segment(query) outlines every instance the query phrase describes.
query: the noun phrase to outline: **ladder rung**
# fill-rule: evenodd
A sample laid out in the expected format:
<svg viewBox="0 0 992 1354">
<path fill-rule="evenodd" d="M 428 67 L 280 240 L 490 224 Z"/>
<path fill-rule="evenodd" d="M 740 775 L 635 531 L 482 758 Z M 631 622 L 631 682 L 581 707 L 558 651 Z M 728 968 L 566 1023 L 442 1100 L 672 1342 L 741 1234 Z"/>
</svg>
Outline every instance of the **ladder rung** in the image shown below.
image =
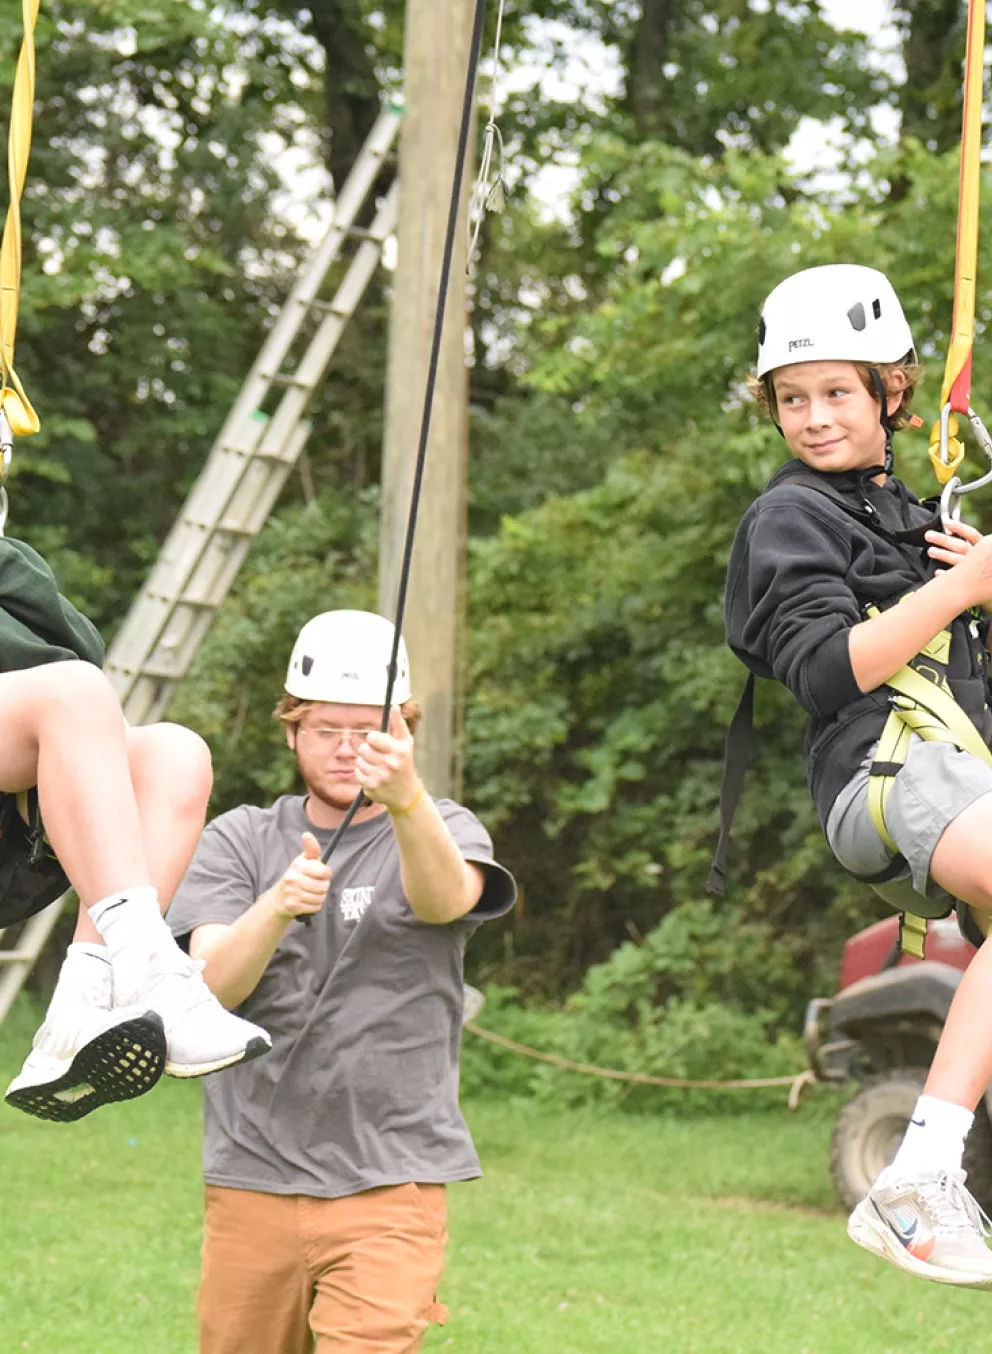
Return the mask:
<svg viewBox="0 0 992 1354">
<path fill-rule="evenodd" d="M 331 302 L 317 299 L 311 302 L 311 309 L 315 310 L 323 314 L 328 314 L 335 315 L 345 320 L 350 318 L 352 313 L 335 305 Z"/>
<path fill-rule="evenodd" d="M 7 963 L 11 964 L 20 963 L 29 963 L 33 962 L 33 956 L 16 950 L 9 951 L 0 951 L 0 963 Z"/>
<path fill-rule="evenodd" d="M 245 529 L 229 525 L 217 520 L 199 520 L 184 518 L 183 523 L 197 529 L 208 533 L 220 531 L 237 536 L 255 534 Z M 270 453 L 256 453 L 252 460 L 259 461 L 265 461 L 277 458 Z M 146 592 L 145 596 L 156 596 L 169 598 L 167 594 Z"/>
<path fill-rule="evenodd" d="M 147 678 L 167 680 L 175 680 L 179 674 L 174 664 L 145 662 L 137 674 L 139 678 Z"/>
<path fill-rule="evenodd" d="M 153 593 L 147 591 L 146 596 L 171 606 L 185 605 L 194 608 L 204 608 L 211 609 L 214 604 L 201 601 L 182 595 L 177 596 L 159 592 Z"/>
<path fill-rule="evenodd" d="M 345 232 L 346 236 L 353 238 L 370 241 L 379 245 L 383 244 L 383 237 L 372 230 L 366 228 L 355 226 L 349 226 Z"/>
<path fill-rule="evenodd" d="M 304 381 L 299 378 L 298 373 L 284 373 L 280 372 L 271 376 L 270 380 L 273 385 L 292 387 L 296 387 L 304 389 L 310 388 L 310 383 Z"/>
</svg>

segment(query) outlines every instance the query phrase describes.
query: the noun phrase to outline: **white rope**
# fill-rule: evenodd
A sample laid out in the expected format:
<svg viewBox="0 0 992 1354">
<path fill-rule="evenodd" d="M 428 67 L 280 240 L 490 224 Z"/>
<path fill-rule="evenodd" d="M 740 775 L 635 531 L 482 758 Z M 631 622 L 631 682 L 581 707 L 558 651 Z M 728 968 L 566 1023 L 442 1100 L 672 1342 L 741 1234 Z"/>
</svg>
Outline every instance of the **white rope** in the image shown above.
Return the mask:
<svg viewBox="0 0 992 1354">
<path fill-rule="evenodd" d="M 504 146 L 502 136 L 495 119 L 498 101 L 501 37 L 505 0 L 500 0 L 498 8 L 490 90 L 489 115 L 484 131 L 484 141 L 479 170 L 469 206 L 469 222 L 470 238 L 468 252 L 468 265 L 470 272 L 476 261 L 478 242 L 483 220 L 487 211 L 503 212 L 507 192 L 504 171 Z M 498 168 L 490 183 L 495 151 Z"/>
</svg>

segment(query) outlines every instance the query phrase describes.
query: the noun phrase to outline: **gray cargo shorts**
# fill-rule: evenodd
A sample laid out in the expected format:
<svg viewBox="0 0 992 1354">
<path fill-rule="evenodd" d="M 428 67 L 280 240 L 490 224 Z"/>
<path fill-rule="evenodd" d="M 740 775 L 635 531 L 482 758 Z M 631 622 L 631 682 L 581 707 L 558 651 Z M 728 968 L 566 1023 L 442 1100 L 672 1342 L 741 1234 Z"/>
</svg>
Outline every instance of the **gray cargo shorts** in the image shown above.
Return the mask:
<svg viewBox="0 0 992 1354">
<path fill-rule="evenodd" d="M 931 902 L 928 915 L 939 916 L 954 906 L 956 900 L 930 878 L 930 863 L 935 848 L 946 827 L 976 800 L 992 792 L 992 769 L 978 758 L 947 743 L 926 741 L 913 733 L 904 766 L 895 778 L 886 805 L 886 827 L 907 863 L 905 871 L 885 883 L 872 886 L 895 907 L 905 910 L 897 898 L 910 882 L 914 891 Z M 827 840 L 835 857 L 850 873 L 863 877 L 881 873 L 894 857 L 874 827 L 868 808 L 869 771 L 874 755 L 874 748 L 853 778 L 837 797 L 826 823 Z"/>
</svg>

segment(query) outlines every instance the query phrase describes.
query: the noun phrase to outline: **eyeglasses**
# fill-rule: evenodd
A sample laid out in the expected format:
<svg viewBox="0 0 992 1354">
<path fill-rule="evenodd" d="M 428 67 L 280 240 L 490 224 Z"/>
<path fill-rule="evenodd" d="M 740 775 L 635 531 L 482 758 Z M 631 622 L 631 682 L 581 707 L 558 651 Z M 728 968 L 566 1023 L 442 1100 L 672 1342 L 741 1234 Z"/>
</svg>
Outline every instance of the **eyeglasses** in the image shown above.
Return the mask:
<svg viewBox="0 0 992 1354">
<path fill-rule="evenodd" d="M 370 733 L 379 731 L 374 729 L 327 726 L 304 727 L 298 726 L 299 735 L 305 735 L 321 748 L 329 750 L 337 747 L 349 739 L 353 739 L 356 745 L 366 740 Z"/>
</svg>

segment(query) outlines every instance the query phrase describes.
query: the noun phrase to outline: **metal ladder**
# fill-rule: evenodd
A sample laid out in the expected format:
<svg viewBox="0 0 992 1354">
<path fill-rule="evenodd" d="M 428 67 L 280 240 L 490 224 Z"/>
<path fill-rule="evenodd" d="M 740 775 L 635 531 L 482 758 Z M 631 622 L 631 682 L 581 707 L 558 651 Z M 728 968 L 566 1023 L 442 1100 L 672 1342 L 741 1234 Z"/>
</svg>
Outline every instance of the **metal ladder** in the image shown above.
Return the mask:
<svg viewBox="0 0 992 1354">
<path fill-rule="evenodd" d="M 345 330 L 380 262 L 385 241 L 395 229 L 398 212 L 398 181 L 395 174 L 367 230 L 354 225 L 396 141 L 402 115 L 398 105 L 384 107 L 337 197 L 332 224 L 302 270 L 275 321 L 147 578 L 108 651 L 105 667 L 131 725 L 153 722 L 161 717 L 233 583 L 252 542 L 264 524 L 304 446 L 310 429 L 303 416 Z M 65 895 L 25 924 L 14 948 L 0 951 L 0 1024 L 46 944 L 69 895 Z M 319 300 L 319 290 L 348 238 L 360 241 L 332 300 Z M 313 316 L 321 319 L 295 367 L 283 367 L 302 326 Z M 266 399 L 277 386 L 285 390 L 271 418 L 261 411 Z"/>
</svg>

